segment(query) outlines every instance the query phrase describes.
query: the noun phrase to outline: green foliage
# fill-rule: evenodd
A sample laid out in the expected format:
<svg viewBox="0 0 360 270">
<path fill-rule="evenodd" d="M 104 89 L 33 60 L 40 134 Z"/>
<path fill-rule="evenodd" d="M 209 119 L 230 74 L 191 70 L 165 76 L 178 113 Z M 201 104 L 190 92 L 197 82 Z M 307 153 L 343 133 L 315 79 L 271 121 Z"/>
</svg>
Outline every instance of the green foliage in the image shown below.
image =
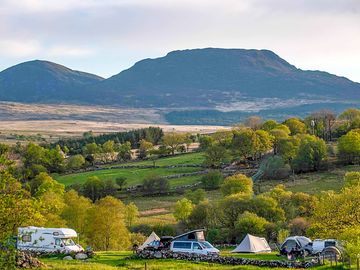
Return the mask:
<svg viewBox="0 0 360 270">
<path fill-rule="evenodd" d="M 86 220 L 89 214 L 89 211 L 92 206 L 92 204 L 89 199 L 79 195 L 76 191 L 70 190 L 64 194 L 64 198 L 65 206 L 60 216 L 66 221 L 66 225 L 71 228 L 75 230 L 80 236 L 83 242 L 86 239 L 82 239 L 85 237 L 86 229 L 87 223 L 86 225 Z"/>
<path fill-rule="evenodd" d="M 93 177 L 89 177 L 87 181 L 83 184 L 83 194 L 94 202 L 101 198 L 103 193 L 103 184 L 101 180 L 98 177 L 94 176 Z"/>
<path fill-rule="evenodd" d="M 300 144 L 301 140 L 299 136 L 291 136 L 293 137 L 285 138 L 279 138 L 277 142 L 276 143 L 277 154 L 281 155 L 285 161 L 290 162 L 294 159 L 297 154 Z"/>
<path fill-rule="evenodd" d="M 217 208 L 214 204 L 209 202 L 210 201 L 205 200 L 196 205 L 195 206 L 192 211 L 188 218 L 188 225 L 189 227 L 194 229 L 201 228 L 213 228 L 218 225 L 217 220 L 219 216 L 218 213 Z"/>
<path fill-rule="evenodd" d="M 78 154 L 79 155 L 75 155 L 68 158 L 67 163 L 67 167 L 70 169 L 79 169 L 85 165 L 85 159 L 82 155 Z"/>
<path fill-rule="evenodd" d="M 345 135 L 340 138 L 338 142 L 338 152 L 340 157 L 345 163 L 350 164 L 355 164 L 360 162 L 360 129 L 356 129 L 350 131 Z"/>
<path fill-rule="evenodd" d="M 168 179 L 164 178 L 154 174 L 152 174 L 143 180 L 142 189 L 144 193 L 152 194 L 157 193 L 164 193 L 170 190 L 170 184 Z"/>
<path fill-rule="evenodd" d="M 0 237 L 0 242 L 8 239 L 11 235 L 16 235 L 16 231 L 18 227 L 33 224 L 38 224 L 42 222 L 43 218 L 37 206 L 36 201 L 32 199 L 30 195 L 27 191 L 23 189 L 19 181 L 18 181 L 7 171 L 0 171 Z"/>
<path fill-rule="evenodd" d="M 276 128 L 278 125 L 277 121 L 273 120 L 272 121 L 271 119 L 266 121 L 262 124 L 261 129 L 262 129 L 269 132 L 270 131 Z"/>
<path fill-rule="evenodd" d="M 318 205 L 316 205 L 312 219 L 310 232 L 317 237 L 324 238 L 335 238 L 348 230 L 359 228 L 360 224 L 360 186 L 353 186 L 350 188 L 344 188 L 339 194 L 332 191 L 325 192 L 320 196 Z"/>
<path fill-rule="evenodd" d="M 223 195 L 223 196 L 227 196 L 233 194 L 241 193 L 247 195 L 251 195 L 253 191 L 253 184 L 252 179 L 242 174 L 238 174 L 236 175 L 230 176 L 226 178 L 221 186 L 221 191 Z"/>
<path fill-rule="evenodd" d="M 205 200 L 206 194 L 205 190 L 203 189 L 197 189 L 193 191 L 190 190 L 185 193 L 185 197 L 190 200 L 193 204 L 197 204 Z"/>
<path fill-rule="evenodd" d="M 201 150 L 205 150 L 209 147 L 213 145 L 214 141 L 213 137 L 212 137 L 208 135 L 202 135 L 199 139 L 200 146 L 199 146 Z"/>
<path fill-rule="evenodd" d="M 61 140 L 57 143 L 63 150 L 65 146 L 69 149 L 69 155 L 80 154 L 83 150 L 84 146 L 88 145 L 93 143 L 98 146 L 103 144 L 108 141 L 113 141 L 117 144 L 123 144 L 130 141 L 132 148 L 136 148 L 139 146 L 139 142 L 144 139 L 154 144 L 159 144 L 163 135 L 163 130 L 157 127 L 149 127 L 125 132 L 103 134 L 96 136 L 90 136 L 85 138 L 77 139 L 67 139 Z M 93 147 L 91 151 L 99 152 L 98 147 Z M 54 147 L 57 145 L 53 144 L 49 147 Z M 85 149 L 85 155 L 89 154 Z M 94 155 L 94 152 L 90 153 Z"/>
<path fill-rule="evenodd" d="M 219 145 L 215 145 L 207 148 L 205 152 L 205 159 L 204 164 L 207 166 L 214 168 L 218 168 L 223 164 L 224 164 L 227 159 L 227 149 L 224 147 Z"/>
<path fill-rule="evenodd" d="M 290 175 L 291 169 L 289 165 L 285 163 L 284 159 L 280 156 L 272 156 L 267 159 L 262 163 L 260 168 L 263 172 L 264 174 L 263 178 L 268 179 L 284 179 L 288 177 Z"/>
<path fill-rule="evenodd" d="M 61 227 L 65 225 L 65 222 L 60 216 L 65 206 L 64 197 L 64 186 L 53 179 L 49 175 L 45 173 L 41 173 L 32 181 L 34 182 L 33 186 L 34 186 L 33 192 L 34 196 L 37 200 L 40 211 L 44 217 L 44 226 L 53 227 Z"/>
<path fill-rule="evenodd" d="M 177 221 L 187 222 L 188 219 L 194 207 L 191 201 L 185 198 L 184 198 L 179 201 L 176 202 L 174 212 L 174 216 Z"/>
<path fill-rule="evenodd" d="M 186 141 L 186 134 L 171 132 L 173 133 L 167 133 L 163 136 L 162 141 L 163 145 L 164 145 L 169 148 L 172 155 L 174 155 L 177 150 L 178 150 L 180 145 L 185 143 Z"/>
<path fill-rule="evenodd" d="M 202 176 L 201 181 L 203 187 L 208 190 L 215 189 L 216 189 L 219 187 L 223 180 L 223 176 L 221 172 L 217 170 L 213 170 L 206 174 L 207 175 Z"/>
<path fill-rule="evenodd" d="M 153 148 L 154 147 L 152 143 L 147 141 L 143 139 L 140 141 L 139 152 L 139 158 L 146 158 L 149 153 Z"/>
<path fill-rule="evenodd" d="M 131 144 L 130 142 L 126 142 L 120 145 L 119 144 L 117 151 L 118 151 L 118 155 L 117 159 L 120 161 L 126 161 L 131 159 Z"/>
<path fill-rule="evenodd" d="M 254 213 L 253 213 L 246 211 L 238 217 L 238 219 L 235 224 L 235 229 L 239 239 L 242 239 L 247 233 L 259 236 L 265 236 L 266 230 L 267 225 L 268 226 L 269 222 L 264 218 L 260 217 Z"/>
<path fill-rule="evenodd" d="M 125 214 L 125 223 L 127 227 L 130 227 L 138 220 L 139 216 L 139 212 L 137 207 L 132 201 L 130 204 L 126 205 Z"/>
<path fill-rule="evenodd" d="M 89 198 L 94 202 L 101 198 L 108 196 L 113 196 L 116 194 L 118 187 L 114 182 L 113 180 L 109 179 L 102 181 L 97 177 L 96 176 L 92 176 L 87 179 L 87 180 L 83 185 L 81 190 L 83 195 Z"/>
<path fill-rule="evenodd" d="M 284 229 L 280 229 L 277 236 L 277 242 L 278 244 L 282 244 L 286 239 L 287 238 L 291 235 L 290 234 L 289 230 Z"/>
<path fill-rule="evenodd" d="M 347 172 L 344 177 L 344 181 L 345 185 L 343 186 L 351 188 L 352 186 L 356 186 L 360 184 L 360 172 Z"/>
<path fill-rule="evenodd" d="M 237 130 L 234 130 L 234 134 L 231 147 L 233 151 L 234 156 L 238 158 L 246 159 L 250 157 L 255 158 L 259 157 L 267 152 L 272 149 L 273 145 L 273 138 L 267 131 L 261 130 L 257 130 L 255 131 L 251 129 L 247 128 L 242 128 Z"/>
<path fill-rule="evenodd" d="M 292 165 L 295 171 L 300 172 L 315 171 L 319 169 L 322 162 L 327 156 L 327 150 L 325 142 L 321 139 L 314 136 L 309 136 L 309 135 L 302 138 L 297 154 L 293 160 Z"/>
<path fill-rule="evenodd" d="M 288 118 L 284 123 L 290 130 L 291 131 L 291 135 L 303 134 L 306 133 L 306 127 L 305 125 L 300 119 L 296 118 Z"/>
<path fill-rule="evenodd" d="M 16 257 L 17 253 L 16 248 L 15 249 L 16 244 L 14 240 L 8 239 L 1 241 L 1 238 L 0 241 L 0 269 L 7 270 L 15 270 L 17 269 L 16 264 Z"/>
<path fill-rule="evenodd" d="M 121 250 L 129 248 L 130 244 L 130 234 L 125 225 L 124 219 L 125 205 L 119 200 L 110 196 L 108 196 L 97 201 L 93 207 L 89 210 L 89 214 L 87 219 L 86 234 L 89 244 L 96 250 Z"/>
<path fill-rule="evenodd" d="M 289 228 L 292 236 L 293 235 L 306 235 L 308 228 L 309 230 L 310 224 L 306 218 L 302 217 L 296 217 L 289 222 Z"/>
<path fill-rule="evenodd" d="M 125 177 L 120 177 L 122 176 L 118 177 L 115 179 L 116 184 L 118 185 L 120 190 L 121 190 L 125 187 L 127 183 L 127 178 Z"/>
</svg>

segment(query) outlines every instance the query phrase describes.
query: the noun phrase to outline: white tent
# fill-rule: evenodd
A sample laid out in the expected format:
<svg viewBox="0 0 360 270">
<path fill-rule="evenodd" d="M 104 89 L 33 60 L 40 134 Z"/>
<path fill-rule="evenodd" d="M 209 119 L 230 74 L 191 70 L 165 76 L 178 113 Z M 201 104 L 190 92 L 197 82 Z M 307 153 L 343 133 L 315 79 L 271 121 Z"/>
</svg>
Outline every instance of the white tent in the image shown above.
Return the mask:
<svg viewBox="0 0 360 270">
<path fill-rule="evenodd" d="M 137 249 L 142 250 L 148 245 L 148 244 L 155 240 L 160 240 L 160 239 L 155 232 L 152 232 L 143 244 Z"/>
<path fill-rule="evenodd" d="M 271 252 L 271 249 L 266 239 L 254 236 L 247 234 L 240 244 L 232 251 L 230 252 L 237 253 L 254 253 Z"/>
</svg>

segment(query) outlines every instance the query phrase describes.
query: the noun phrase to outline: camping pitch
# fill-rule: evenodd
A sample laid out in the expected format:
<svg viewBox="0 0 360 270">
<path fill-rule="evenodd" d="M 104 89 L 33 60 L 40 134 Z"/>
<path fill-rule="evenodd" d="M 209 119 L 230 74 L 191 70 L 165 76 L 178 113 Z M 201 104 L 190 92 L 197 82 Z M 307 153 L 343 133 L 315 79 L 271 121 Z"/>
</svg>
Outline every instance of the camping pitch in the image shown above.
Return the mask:
<svg viewBox="0 0 360 270">
<path fill-rule="evenodd" d="M 143 244 L 137 249 L 142 250 L 146 247 L 152 242 L 156 240 L 159 241 L 160 239 L 156 233 L 154 232 L 152 232 Z"/>
<path fill-rule="evenodd" d="M 247 234 L 240 244 L 232 251 L 230 252 L 237 253 L 258 253 L 271 252 L 271 250 L 268 243 L 266 239 L 254 236 Z"/>
</svg>

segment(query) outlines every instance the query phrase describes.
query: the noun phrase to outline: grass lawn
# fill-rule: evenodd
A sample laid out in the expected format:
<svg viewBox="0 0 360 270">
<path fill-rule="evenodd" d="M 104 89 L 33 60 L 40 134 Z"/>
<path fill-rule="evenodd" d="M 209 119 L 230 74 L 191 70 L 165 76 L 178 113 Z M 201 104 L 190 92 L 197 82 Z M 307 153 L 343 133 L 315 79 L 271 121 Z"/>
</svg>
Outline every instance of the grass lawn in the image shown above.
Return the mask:
<svg viewBox="0 0 360 270">
<path fill-rule="evenodd" d="M 269 270 L 274 268 L 247 266 L 240 266 L 222 265 L 211 263 L 190 262 L 173 260 L 144 260 L 132 259 L 128 260 L 124 258 L 132 254 L 130 252 L 99 252 L 97 256 L 89 261 L 85 262 L 73 261 L 64 261 L 56 259 L 45 259 L 41 260 L 49 267 L 46 269 L 83 270 L 104 270 L 127 269 L 145 269 L 145 262 L 148 270 L 183 270 L 187 269 L 194 270 L 220 270 L 224 269 L 239 270 L 252 270 L 256 269 Z M 251 255 L 256 258 L 272 260 L 274 255 L 272 254 L 257 255 Z M 320 266 L 312 269 L 320 270 L 335 269 L 344 269 L 341 267 L 335 268 L 331 268 L 328 266 Z M 275 268 L 280 270 L 284 270 L 289 268 Z M 243 258 L 246 254 L 241 254 Z"/>
<path fill-rule="evenodd" d="M 354 166 L 347 166 L 323 172 L 315 172 L 295 175 L 295 181 L 291 178 L 283 181 L 275 180 L 269 180 L 261 181 L 255 186 L 255 190 L 257 190 L 258 186 L 261 185 L 261 192 L 266 191 L 275 186 L 279 184 L 283 184 L 290 190 L 294 192 L 303 192 L 313 194 L 317 194 L 321 192 L 321 191 L 332 190 L 338 191 L 342 188 L 344 183 L 343 179 L 346 172 L 353 171 L 360 171 L 360 166 L 352 165 Z"/>
<path fill-rule="evenodd" d="M 66 186 L 76 183 L 83 184 L 89 177 L 96 176 L 101 180 L 114 180 L 118 177 L 127 177 L 127 186 L 133 186 L 139 184 L 141 184 L 143 179 L 149 175 L 154 174 L 162 176 L 193 172 L 201 170 L 201 168 L 173 168 L 169 169 L 163 168 L 150 168 L 142 169 L 132 168 L 130 169 L 114 169 L 94 171 L 79 173 L 64 175 L 54 175 L 55 179 Z M 176 179 L 169 179 L 171 186 L 181 185 L 185 185 L 195 183 L 200 176 L 194 176 L 192 177 L 187 177 Z"/>
</svg>

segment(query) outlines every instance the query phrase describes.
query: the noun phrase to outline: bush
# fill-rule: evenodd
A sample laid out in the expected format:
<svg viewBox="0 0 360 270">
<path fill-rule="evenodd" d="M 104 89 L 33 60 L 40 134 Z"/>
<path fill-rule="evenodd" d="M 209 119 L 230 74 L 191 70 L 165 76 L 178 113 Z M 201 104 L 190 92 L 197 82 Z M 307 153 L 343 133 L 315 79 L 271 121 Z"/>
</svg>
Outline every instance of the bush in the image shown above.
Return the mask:
<svg viewBox="0 0 360 270">
<path fill-rule="evenodd" d="M 246 194 L 252 194 L 253 190 L 253 184 L 252 179 L 242 174 L 238 174 L 236 175 L 230 176 L 226 178 L 221 186 L 221 191 L 224 196 L 227 196 L 233 194 L 241 193 Z"/>
<path fill-rule="evenodd" d="M 205 200 L 206 193 L 204 189 L 197 189 L 193 191 L 188 191 L 185 193 L 185 197 L 191 201 L 192 203 L 197 204 L 200 202 Z"/>
<path fill-rule="evenodd" d="M 274 156 L 269 158 L 261 165 L 261 169 L 262 169 L 264 173 L 263 178 L 268 179 L 284 179 L 288 177 L 290 175 L 291 169 L 289 165 L 285 163 L 284 159 L 280 156 Z"/>
<path fill-rule="evenodd" d="M 150 175 L 149 177 L 144 179 L 143 182 L 142 188 L 144 193 L 149 194 L 161 193 L 165 193 L 169 191 L 170 189 L 170 184 L 168 179 L 160 177 L 161 176 L 155 175 Z"/>
<path fill-rule="evenodd" d="M 223 176 L 220 171 L 216 170 L 212 171 L 202 177 L 201 180 L 202 185 L 205 189 L 210 190 L 219 188 L 219 187 L 223 180 Z"/>
<path fill-rule="evenodd" d="M 236 223 L 235 224 L 235 229 L 239 237 L 242 239 L 247 233 L 259 236 L 265 236 L 266 230 L 266 228 L 269 223 L 265 218 L 260 217 L 254 213 L 253 213 L 246 211 L 244 213 L 240 215 Z"/>
</svg>

